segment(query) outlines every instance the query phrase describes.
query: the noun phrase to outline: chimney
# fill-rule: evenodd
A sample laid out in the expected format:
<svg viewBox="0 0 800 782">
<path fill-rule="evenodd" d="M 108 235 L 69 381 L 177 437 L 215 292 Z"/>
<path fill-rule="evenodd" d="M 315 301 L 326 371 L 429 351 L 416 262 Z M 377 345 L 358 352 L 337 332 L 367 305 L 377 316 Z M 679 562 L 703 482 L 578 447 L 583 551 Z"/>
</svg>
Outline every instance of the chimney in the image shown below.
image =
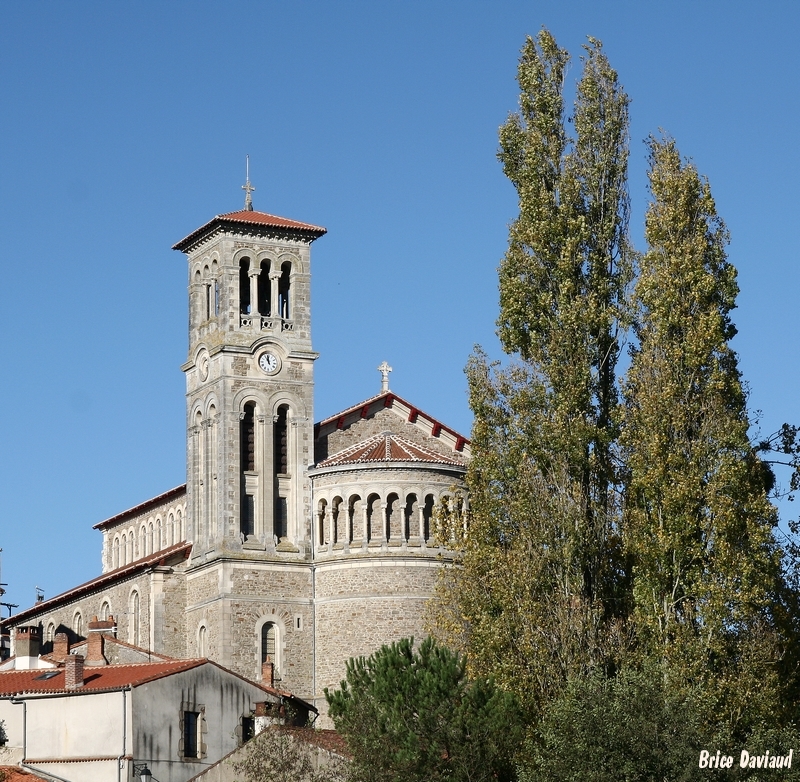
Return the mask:
<svg viewBox="0 0 800 782">
<path fill-rule="evenodd" d="M 88 624 L 86 663 L 87 666 L 99 666 L 109 664 L 104 655 L 104 635 L 108 634 L 113 635 L 116 629 L 116 625 L 113 616 L 109 616 L 107 620 L 100 620 L 95 616 Z"/>
<path fill-rule="evenodd" d="M 60 662 L 64 661 L 69 653 L 69 640 L 67 634 L 62 632 L 54 635 L 52 657 L 56 660 Z"/>
<path fill-rule="evenodd" d="M 261 672 L 262 683 L 270 687 L 274 687 L 274 665 L 268 655 L 265 661 L 262 665 L 262 674 Z"/>
<path fill-rule="evenodd" d="M 65 689 L 76 689 L 82 687 L 84 683 L 84 657 L 81 655 L 68 655 L 65 661 Z"/>
<path fill-rule="evenodd" d="M 39 626 L 16 627 L 15 642 L 15 657 L 38 657 L 40 652 L 41 638 L 41 632 Z"/>
</svg>

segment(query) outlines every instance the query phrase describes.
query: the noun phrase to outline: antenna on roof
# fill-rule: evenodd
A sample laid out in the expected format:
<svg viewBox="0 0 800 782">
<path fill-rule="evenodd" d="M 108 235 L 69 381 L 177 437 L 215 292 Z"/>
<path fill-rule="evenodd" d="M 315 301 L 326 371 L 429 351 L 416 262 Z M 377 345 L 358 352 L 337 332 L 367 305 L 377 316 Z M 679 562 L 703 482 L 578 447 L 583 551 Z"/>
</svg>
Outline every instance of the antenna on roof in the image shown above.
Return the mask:
<svg viewBox="0 0 800 782">
<path fill-rule="evenodd" d="M 251 185 L 249 178 L 249 155 L 246 155 L 246 183 L 241 188 L 246 191 L 245 204 L 245 211 L 253 211 L 252 197 L 251 194 L 256 188 Z"/>
</svg>

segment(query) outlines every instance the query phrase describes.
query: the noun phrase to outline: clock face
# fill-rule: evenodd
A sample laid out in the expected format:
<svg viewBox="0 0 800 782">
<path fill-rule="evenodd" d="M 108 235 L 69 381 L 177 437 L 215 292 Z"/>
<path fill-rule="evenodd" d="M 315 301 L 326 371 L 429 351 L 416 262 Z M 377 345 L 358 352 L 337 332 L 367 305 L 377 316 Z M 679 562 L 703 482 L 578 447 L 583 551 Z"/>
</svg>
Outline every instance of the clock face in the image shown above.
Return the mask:
<svg viewBox="0 0 800 782">
<path fill-rule="evenodd" d="M 277 371 L 279 367 L 279 363 L 277 357 L 271 353 L 266 352 L 261 354 L 258 360 L 258 363 L 261 370 L 266 373 L 271 374 Z"/>
</svg>

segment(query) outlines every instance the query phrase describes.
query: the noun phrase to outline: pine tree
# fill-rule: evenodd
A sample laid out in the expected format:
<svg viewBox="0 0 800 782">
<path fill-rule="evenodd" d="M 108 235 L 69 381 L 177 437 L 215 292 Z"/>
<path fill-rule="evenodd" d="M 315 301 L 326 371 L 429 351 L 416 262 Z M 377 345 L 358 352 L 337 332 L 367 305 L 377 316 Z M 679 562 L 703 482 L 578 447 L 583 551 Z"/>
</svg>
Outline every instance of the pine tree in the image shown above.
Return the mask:
<svg viewBox="0 0 800 782">
<path fill-rule="evenodd" d="M 469 782 L 511 781 L 515 776 L 513 757 L 522 737 L 522 723 L 515 697 L 499 690 L 485 676 L 467 681 L 463 659 L 429 637 L 415 651 L 412 639 L 407 638 L 383 647 L 368 658 L 351 659 L 347 665 L 347 674 L 339 690 L 325 693 L 336 729 L 345 739 L 353 757 L 349 773 L 353 782 L 378 782 L 401 779 L 407 782 L 445 780 Z"/>
<path fill-rule="evenodd" d="M 768 690 L 775 685 L 775 663 L 780 653 L 770 623 L 780 590 L 780 551 L 773 534 L 777 514 L 768 500 L 763 468 L 750 445 L 745 394 L 731 340 L 736 332 L 730 316 L 738 291 L 735 270 L 726 258 L 727 231 L 717 212 L 708 184 L 691 164 L 683 162 L 673 140 L 649 139 L 651 202 L 646 219 L 647 253 L 643 256 L 636 290 L 639 346 L 633 354 L 625 389 L 625 431 L 622 439 L 628 472 L 624 534 L 626 550 L 634 564 L 635 628 L 643 653 L 661 659 L 674 684 L 701 687 L 709 713 L 735 724 L 746 709 L 753 713 L 762 695 L 764 711 L 774 707 Z"/>
</svg>

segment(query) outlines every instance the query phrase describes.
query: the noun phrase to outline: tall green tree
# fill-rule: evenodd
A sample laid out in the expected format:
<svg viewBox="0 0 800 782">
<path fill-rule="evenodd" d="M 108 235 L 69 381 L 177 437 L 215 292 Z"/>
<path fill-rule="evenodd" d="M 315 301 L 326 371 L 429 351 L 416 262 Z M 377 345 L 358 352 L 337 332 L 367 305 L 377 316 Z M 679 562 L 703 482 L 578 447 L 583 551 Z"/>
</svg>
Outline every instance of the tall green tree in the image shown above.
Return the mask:
<svg viewBox="0 0 800 782">
<path fill-rule="evenodd" d="M 731 340 L 736 332 L 731 317 L 738 291 L 736 272 L 725 256 L 728 234 L 716 211 L 710 188 L 692 164 L 683 161 L 672 139 L 649 139 L 651 200 L 646 219 L 647 252 L 643 257 L 634 295 L 638 310 L 638 347 L 633 353 L 625 388 L 624 454 L 628 472 L 624 534 L 626 550 L 633 564 L 634 623 L 642 652 L 661 659 L 674 682 L 706 686 L 708 712 L 736 724 L 747 711 L 775 709 L 776 664 L 782 652 L 772 624 L 781 589 L 781 551 L 772 532 L 778 517 L 767 496 L 767 472 L 751 446 L 745 394 Z"/>
<path fill-rule="evenodd" d="M 627 185 L 628 133 L 628 100 L 598 41 L 589 39 L 571 121 L 576 135 L 570 139 L 564 122 L 563 87 L 568 55 L 544 29 L 535 41 L 529 38 L 523 48 L 517 77 L 520 87 L 519 112 L 511 115 L 501 129 L 499 158 L 519 197 L 519 215 L 510 228 L 508 249 L 499 268 L 500 305 L 499 334 L 505 353 L 520 357 L 530 368 L 531 395 L 521 412 L 537 430 L 536 459 L 545 469 L 555 454 L 565 456 L 572 476 L 581 483 L 592 508 L 607 510 L 610 486 L 615 480 L 610 451 L 617 432 L 614 414 L 618 401 L 615 369 L 619 353 L 619 324 L 627 319 L 625 295 L 632 273 L 627 235 L 629 208 Z"/>
<path fill-rule="evenodd" d="M 535 705 L 562 687 L 570 673 L 609 663 L 620 634 L 617 620 L 625 613 L 624 567 L 621 561 L 614 448 L 618 433 L 616 365 L 620 349 L 620 333 L 627 321 L 626 294 L 633 273 L 627 233 L 628 100 L 598 41 L 589 38 L 571 120 L 575 138 L 567 132 L 563 92 L 568 55 L 545 29 L 524 45 L 518 71 L 519 109 L 501 128 L 499 158 L 519 197 L 519 215 L 510 228 L 508 249 L 501 263 L 499 337 L 512 362 L 501 370 L 478 349 L 466 367 L 473 413 L 472 459 L 467 478 L 472 519 L 460 568 L 443 576 L 437 623 L 450 642 L 463 644 L 474 670 L 491 669 L 504 686 L 513 687 Z"/>
<path fill-rule="evenodd" d="M 384 647 L 368 658 L 350 659 L 340 690 L 325 693 L 336 729 L 345 739 L 353 757 L 349 773 L 355 782 L 380 782 L 401 779 L 407 782 L 446 780 L 454 782 L 501 782 L 515 778 L 514 754 L 522 738 L 522 723 L 515 697 L 495 687 L 491 681 L 481 677 L 468 682 L 463 659 L 429 637 L 415 651 L 410 637 Z"/>
</svg>

